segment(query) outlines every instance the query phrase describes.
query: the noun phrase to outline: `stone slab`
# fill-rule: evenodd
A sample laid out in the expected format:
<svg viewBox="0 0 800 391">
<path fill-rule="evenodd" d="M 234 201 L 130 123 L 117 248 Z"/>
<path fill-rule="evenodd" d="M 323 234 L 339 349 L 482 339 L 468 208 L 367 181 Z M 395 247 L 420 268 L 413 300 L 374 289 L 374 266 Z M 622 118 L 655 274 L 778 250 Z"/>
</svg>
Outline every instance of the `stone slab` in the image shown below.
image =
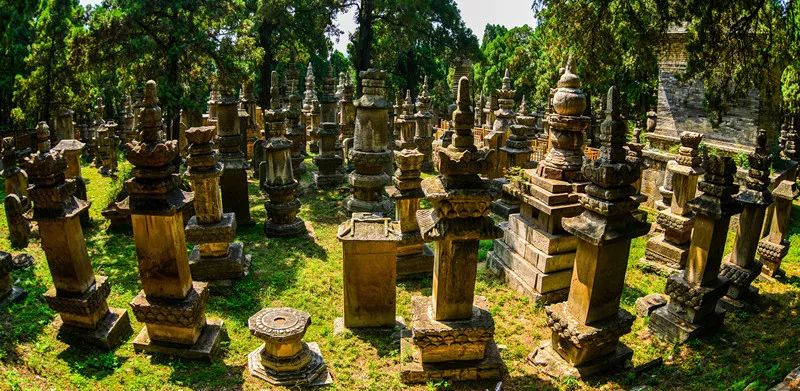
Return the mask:
<svg viewBox="0 0 800 391">
<path fill-rule="evenodd" d="M 143 328 L 133 342 L 134 351 L 138 353 L 157 354 L 172 356 L 195 360 L 205 360 L 212 361 L 218 352 L 221 341 L 225 334 L 223 320 L 208 320 L 197 341 L 194 345 L 186 345 L 154 341 L 151 340 L 145 326 Z"/>
<path fill-rule="evenodd" d="M 501 241 L 495 240 L 492 253 L 500 260 L 499 266 L 512 270 L 519 276 L 524 279 L 539 293 L 545 293 L 557 290 L 568 288 L 571 282 L 571 278 L 572 272 L 571 263 L 561 262 L 551 262 L 557 258 L 541 254 L 530 261 L 524 258 L 509 248 L 506 244 Z M 547 270 L 552 268 L 545 266 L 549 263 L 554 263 L 560 266 L 565 263 L 571 265 L 567 269 L 563 269 L 547 273 L 538 268 L 544 265 Z M 568 253 L 567 256 L 571 255 L 572 262 L 576 253 Z"/>
<path fill-rule="evenodd" d="M 539 250 L 547 254 L 567 252 L 576 250 L 578 241 L 575 236 L 568 234 L 552 234 L 540 229 L 525 220 L 525 218 L 518 214 L 511 214 L 505 226 L 509 230 L 529 243 Z"/>
<path fill-rule="evenodd" d="M 713 332 L 722 328 L 724 320 L 725 312 L 718 310 L 698 324 L 694 324 L 687 322 L 676 315 L 669 311 L 667 305 L 654 311 L 651 315 L 649 325 L 650 329 L 656 334 L 662 338 L 674 343 L 683 343 L 690 339 L 696 338 Z"/>
<path fill-rule="evenodd" d="M 16 286 L 12 286 L 12 289 L 10 293 L 0 301 L 0 308 L 3 308 L 17 302 L 24 300 L 27 296 L 27 292 L 20 287 Z"/>
<path fill-rule="evenodd" d="M 558 354 L 551 346 L 551 341 L 545 341 L 533 352 L 528 357 L 528 361 L 543 373 L 553 378 L 563 378 L 569 376 L 579 379 L 586 379 L 598 375 L 606 375 L 631 367 L 630 363 L 633 353 L 631 349 L 622 343 L 618 343 L 615 351 L 608 356 L 577 367 L 571 365 Z"/>
<path fill-rule="evenodd" d="M 62 323 L 60 316 L 54 323 L 54 326 L 58 328 L 57 339 L 70 345 L 79 346 L 83 344 L 90 344 L 103 349 L 109 350 L 121 344 L 123 340 L 132 334 L 132 330 L 130 322 L 129 316 L 126 310 L 114 308 L 109 308 L 109 311 L 101 322 L 98 323 L 96 329 L 91 330 Z"/>
<path fill-rule="evenodd" d="M 243 244 L 240 242 L 234 242 L 229 245 L 229 254 L 225 257 L 201 258 L 198 245 L 194 247 L 189 256 L 189 263 L 193 281 L 228 281 L 241 278 L 248 274 L 252 256 L 244 254 Z"/>
<path fill-rule="evenodd" d="M 328 175 L 320 174 L 317 170 L 312 174 L 314 183 L 318 189 L 332 189 L 337 188 L 345 184 L 345 179 L 344 175 L 340 173 Z"/>
<path fill-rule="evenodd" d="M 575 258 L 576 250 L 571 250 L 558 253 L 545 253 L 512 232 L 505 230 L 502 240 L 495 240 L 495 242 L 519 255 L 543 273 L 550 273 L 570 269 L 573 267 Z"/>
<path fill-rule="evenodd" d="M 418 352 L 411 337 L 403 337 L 401 341 L 401 381 L 407 384 L 415 384 L 444 379 L 454 381 L 471 381 L 493 379 L 501 379 L 505 371 L 504 365 L 496 343 L 492 342 L 487 345 L 483 360 L 441 362 L 435 363 L 422 363 Z M 404 361 L 402 357 L 408 357 L 411 361 Z"/>
<path fill-rule="evenodd" d="M 295 387 L 299 386 L 314 387 L 328 385 L 333 383 L 332 377 L 322 356 L 319 346 L 316 342 L 309 342 L 307 345 L 312 356 L 312 360 L 307 367 L 299 371 L 278 374 L 267 370 L 261 363 L 261 352 L 264 347 L 263 343 L 259 348 L 248 354 L 248 368 L 251 375 L 267 382 L 275 386 Z"/>
<path fill-rule="evenodd" d="M 492 212 L 497 215 L 505 219 L 506 219 L 512 214 L 519 213 L 520 209 L 520 203 L 511 203 L 506 200 L 501 198 L 491 203 L 490 207 Z"/>
<path fill-rule="evenodd" d="M 418 276 L 429 276 L 432 274 L 435 255 L 430 247 L 426 243 L 422 247 L 422 252 L 414 255 L 405 255 L 397 257 L 397 279 L 420 277 Z"/>
<path fill-rule="evenodd" d="M 511 269 L 504 265 L 502 261 L 491 252 L 487 255 L 487 266 L 490 271 L 504 279 L 508 286 L 527 297 L 533 302 L 540 302 L 544 304 L 548 304 L 560 302 L 566 300 L 568 296 L 569 289 L 563 289 L 545 293 L 539 292 L 531 285 L 527 281 L 523 279 Z"/>
<path fill-rule="evenodd" d="M 689 243 L 682 245 L 677 245 L 666 241 L 663 233 L 650 238 L 646 244 L 644 262 L 642 262 L 642 266 L 651 268 L 653 272 L 671 274 L 677 271 L 684 269 L 688 258 L 689 248 Z"/>
</svg>

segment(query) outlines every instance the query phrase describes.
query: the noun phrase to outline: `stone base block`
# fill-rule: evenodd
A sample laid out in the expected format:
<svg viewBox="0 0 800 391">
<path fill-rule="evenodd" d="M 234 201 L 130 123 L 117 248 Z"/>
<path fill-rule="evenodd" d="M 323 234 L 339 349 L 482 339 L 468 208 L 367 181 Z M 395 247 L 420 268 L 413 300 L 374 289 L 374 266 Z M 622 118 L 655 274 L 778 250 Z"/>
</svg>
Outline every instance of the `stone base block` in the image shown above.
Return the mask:
<svg viewBox="0 0 800 391">
<path fill-rule="evenodd" d="M 667 305 L 667 298 L 665 295 L 658 293 L 653 293 L 637 299 L 635 305 L 636 310 L 639 317 L 646 317 L 651 315 L 653 311 L 666 305 Z"/>
<path fill-rule="evenodd" d="M 338 173 L 329 175 L 325 175 L 318 172 L 313 172 L 313 179 L 315 184 L 318 189 L 333 189 L 337 188 L 345 183 L 345 178 L 342 173 Z"/>
<path fill-rule="evenodd" d="M 426 275 L 431 275 L 433 270 L 434 254 L 431 248 L 426 244 L 422 246 L 422 252 L 417 254 L 398 256 L 397 259 L 397 279 L 416 277 Z"/>
<path fill-rule="evenodd" d="M 185 228 L 185 237 L 187 242 L 196 244 L 217 243 L 233 242 L 235 240 L 237 227 L 236 218 L 233 213 L 224 213 L 220 221 L 214 224 L 198 224 L 196 215 L 191 217 Z"/>
<path fill-rule="evenodd" d="M 308 234 L 304 221 L 298 218 L 296 218 L 294 222 L 287 224 L 276 224 L 269 220 L 265 222 L 264 228 L 265 236 L 270 237 L 293 237 L 304 236 Z"/>
<path fill-rule="evenodd" d="M 399 316 L 395 318 L 395 325 L 391 327 L 354 328 L 349 328 L 345 326 L 344 319 L 343 317 L 335 317 L 333 331 L 334 336 L 338 336 L 344 333 L 345 331 L 350 330 L 354 332 L 364 332 L 385 333 L 392 334 L 396 333 L 398 337 L 403 330 L 406 330 L 406 323 L 403 317 Z"/>
<path fill-rule="evenodd" d="M 143 328 L 133 342 L 134 350 L 139 353 L 158 354 L 178 357 L 195 360 L 207 360 L 212 361 L 218 352 L 221 341 L 225 334 L 222 320 L 208 320 L 195 344 L 191 345 L 187 345 L 150 340 L 146 327 Z"/>
<path fill-rule="evenodd" d="M 407 384 L 412 384 L 445 379 L 453 381 L 471 381 L 493 379 L 501 379 L 504 373 L 504 365 L 497 346 L 493 341 L 486 346 L 484 358 L 480 360 L 425 363 L 421 361 L 419 353 L 414 345 L 412 338 L 404 336 L 401 340 L 401 381 Z"/>
<path fill-rule="evenodd" d="M 12 288 L 8 295 L 4 297 L 0 298 L 0 308 L 3 308 L 17 302 L 21 301 L 27 296 L 27 292 L 23 289 L 16 286 L 12 286 Z"/>
<path fill-rule="evenodd" d="M 501 198 L 491 203 L 490 207 L 492 212 L 497 215 L 507 220 L 511 214 L 519 213 L 520 209 L 520 203 L 513 203 L 508 200 Z"/>
<path fill-rule="evenodd" d="M 391 213 L 393 209 L 393 203 L 386 197 L 376 201 L 367 201 L 356 199 L 351 195 L 346 200 L 345 205 L 348 214 L 365 212 L 377 214 L 382 216 L 391 217 Z"/>
<path fill-rule="evenodd" d="M 622 370 L 629 367 L 633 352 L 632 350 L 622 343 L 618 343 L 615 351 L 604 358 L 600 359 L 578 366 L 573 366 L 561 357 L 552 347 L 550 341 L 545 341 L 533 352 L 528 357 L 528 361 L 545 374 L 554 378 L 561 378 L 569 376 L 579 379 L 584 379 L 595 375 L 608 374 Z"/>
<path fill-rule="evenodd" d="M 248 355 L 248 368 L 251 375 L 268 382 L 272 385 L 289 387 L 300 386 L 320 386 L 330 384 L 333 382 L 323 358 L 318 344 L 314 342 L 307 343 L 312 358 L 310 363 L 301 370 L 288 372 L 277 372 L 263 366 L 261 360 L 261 353 L 265 346 L 262 345 Z"/>
<path fill-rule="evenodd" d="M 487 309 L 486 297 L 476 296 L 472 310 L 471 319 L 439 321 L 433 318 L 431 297 L 415 296 L 412 300 L 412 333 L 413 343 L 422 363 L 457 361 L 480 360 L 484 358 L 485 349 L 488 344 L 494 342 L 494 321 Z"/>
<path fill-rule="evenodd" d="M 649 239 L 646 244 L 645 257 L 639 261 L 640 267 L 648 271 L 663 275 L 670 275 L 685 268 L 688 257 L 689 246 L 688 243 L 683 245 L 676 245 L 665 240 L 664 234 L 660 234 Z"/>
<path fill-rule="evenodd" d="M 80 346 L 84 344 L 90 344 L 100 348 L 109 350 L 122 343 L 122 341 L 132 334 L 132 330 L 129 317 L 126 310 L 114 308 L 109 308 L 109 311 L 94 330 L 82 328 L 62 323 L 60 316 L 54 323 L 58 330 L 57 339 L 67 344 L 75 346 Z"/>
<path fill-rule="evenodd" d="M 654 311 L 651 315 L 649 326 L 652 331 L 661 337 L 673 343 L 682 343 L 690 339 L 696 338 L 706 334 L 712 333 L 723 327 L 725 312 L 717 310 L 710 316 L 695 324 L 687 322 L 675 314 L 668 310 L 667 305 Z"/>
<path fill-rule="evenodd" d="M 744 310 L 751 309 L 757 302 L 759 298 L 758 292 L 759 292 L 757 288 L 750 286 L 747 293 L 737 298 L 733 298 L 729 296 L 722 297 L 717 304 L 717 309 L 725 312 Z"/>
<path fill-rule="evenodd" d="M 189 263 L 193 281 L 228 281 L 241 278 L 248 274 L 251 260 L 250 255 L 245 255 L 242 242 L 234 242 L 229 245 L 229 251 L 227 257 L 214 257 L 204 258 L 200 256 L 199 246 L 195 246 L 189 256 Z"/>
<path fill-rule="evenodd" d="M 569 289 L 567 288 L 544 293 L 537 291 L 534 285 L 530 285 L 526 280 L 522 278 L 514 271 L 506 266 L 494 253 L 490 252 L 487 257 L 487 267 L 495 274 L 503 278 L 506 283 L 513 289 L 526 296 L 534 302 L 540 301 L 544 304 L 548 304 L 560 302 L 566 300 L 568 296 Z"/>
</svg>

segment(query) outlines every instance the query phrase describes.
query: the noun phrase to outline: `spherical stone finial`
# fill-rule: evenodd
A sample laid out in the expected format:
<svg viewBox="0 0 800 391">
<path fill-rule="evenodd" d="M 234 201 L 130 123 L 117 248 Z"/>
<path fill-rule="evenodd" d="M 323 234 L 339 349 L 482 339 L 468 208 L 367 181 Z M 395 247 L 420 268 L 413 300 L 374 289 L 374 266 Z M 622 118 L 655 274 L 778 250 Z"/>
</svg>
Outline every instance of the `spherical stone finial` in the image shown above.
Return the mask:
<svg viewBox="0 0 800 391">
<path fill-rule="evenodd" d="M 307 312 L 285 307 L 280 308 L 269 308 L 263 309 L 249 318 L 248 322 L 248 326 L 252 334 L 260 339 L 269 340 L 282 343 L 294 340 L 301 340 L 311 323 L 311 317 Z"/>
<path fill-rule="evenodd" d="M 143 101 L 144 105 L 154 105 L 158 103 L 157 94 L 157 83 L 153 80 L 147 80 L 144 91 L 144 99 Z"/>
<path fill-rule="evenodd" d="M 551 102 L 554 110 L 557 114 L 565 116 L 581 116 L 584 112 L 586 108 L 586 97 L 580 89 L 580 80 L 572 71 L 571 66 L 572 60 L 570 56 L 564 72 L 558 82 L 557 87 L 553 94 Z"/>
<path fill-rule="evenodd" d="M 580 79 L 577 75 L 573 73 L 572 65 L 573 59 L 571 55 L 568 58 L 564 71 L 559 80 L 556 87 L 576 88 L 580 88 Z"/>
</svg>

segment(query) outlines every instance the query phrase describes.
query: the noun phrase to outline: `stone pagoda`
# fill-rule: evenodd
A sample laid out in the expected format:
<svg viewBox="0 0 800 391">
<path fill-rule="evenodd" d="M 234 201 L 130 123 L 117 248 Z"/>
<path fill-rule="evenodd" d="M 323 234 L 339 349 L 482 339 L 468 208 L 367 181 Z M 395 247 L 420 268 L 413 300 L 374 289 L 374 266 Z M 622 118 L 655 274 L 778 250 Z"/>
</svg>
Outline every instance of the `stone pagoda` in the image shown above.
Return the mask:
<svg viewBox="0 0 800 391">
<path fill-rule="evenodd" d="M 156 83 L 151 80 L 145 86 L 142 110 L 139 115 L 139 125 L 141 141 L 134 141 L 126 145 L 127 158 L 134 167 L 132 179 L 125 181 L 129 196 L 133 233 L 138 259 L 138 268 L 142 290 L 130 303 L 134 314 L 145 326 L 133 341 L 134 351 L 169 355 L 192 359 L 211 359 L 217 351 L 223 330 L 221 321 L 206 321 L 205 306 L 209 295 L 207 282 L 193 282 L 187 255 L 182 211 L 193 197 L 192 193 L 183 192 L 180 188 L 180 179 L 173 161 L 179 153 L 177 141 L 160 141 L 158 135 L 161 125 L 161 113 L 156 94 Z"/>
<path fill-rule="evenodd" d="M 703 194 L 686 203 L 696 215 L 692 233 L 686 269 L 671 275 L 667 280 L 665 290 L 670 299 L 667 305 L 657 309 L 651 315 L 649 326 L 654 333 L 674 343 L 680 343 L 703 334 L 714 332 L 722 326 L 725 313 L 717 308 L 718 301 L 728 292 L 728 281 L 718 278 L 731 217 L 742 211 L 742 205 L 732 197 L 740 188 L 734 183 L 735 165 L 730 157 L 706 156 L 704 160 L 704 178 L 697 187 Z"/>
<path fill-rule="evenodd" d="M 186 241 L 196 244 L 189 256 L 189 262 L 192 278 L 199 281 L 210 281 L 216 284 L 229 285 L 231 280 L 243 277 L 249 272 L 250 256 L 245 255 L 242 242 L 234 242 L 236 234 L 236 221 L 234 213 L 223 213 L 219 180 L 223 166 L 218 162 L 217 153 L 214 149 L 213 139 L 217 129 L 213 126 L 187 128 L 186 136 L 189 143 L 186 175 L 191 183 L 194 191 L 194 202 L 195 216 L 191 217 L 185 229 Z"/>
<path fill-rule="evenodd" d="M 474 117 L 475 119 L 474 123 L 474 127 L 482 127 L 486 120 L 484 115 L 483 108 L 486 103 L 483 93 L 481 92 L 476 102 L 475 107 L 475 113 Z"/>
<path fill-rule="evenodd" d="M 433 132 L 433 114 L 431 111 L 431 103 L 432 99 L 428 91 L 428 79 L 425 75 L 422 87 L 417 98 L 415 118 L 416 118 L 416 128 L 414 137 L 414 141 L 416 145 L 416 149 L 423 154 L 424 158 L 422 165 L 422 172 L 433 172 L 432 151 L 432 145 L 434 137 Z"/>
<path fill-rule="evenodd" d="M 782 126 L 780 141 L 782 162 L 790 172 L 787 178 L 776 185 L 772 192 L 774 202 L 768 211 L 762 239 L 758 242 L 757 251 L 759 259 L 763 265 L 762 274 L 770 278 L 786 275 L 780 268 L 783 259 L 788 253 L 790 243 L 788 239 L 789 227 L 793 201 L 800 195 L 800 191 L 796 183 L 798 161 L 800 160 L 799 136 L 796 122 L 800 121 L 800 117 L 796 117 L 793 121 L 788 115 Z"/>
<path fill-rule="evenodd" d="M 289 237 L 306 235 L 307 231 L 304 221 L 297 217 L 301 204 L 296 195 L 296 190 L 299 184 L 292 174 L 291 152 L 292 142 L 285 137 L 286 131 L 285 112 L 281 109 L 277 73 L 273 70 L 272 79 L 270 108 L 264 112 L 265 128 L 268 138 L 264 145 L 264 159 L 259 168 L 259 178 L 261 182 L 261 190 L 269 195 L 269 199 L 265 205 L 267 216 L 264 227 L 266 237 Z"/>
<path fill-rule="evenodd" d="M 318 153 L 319 149 L 315 135 L 317 133 L 320 122 L 320 110 L 319 103 L 315 89 L 315 78 L 312 65 L 309 61 L 306 76 L 302 111 L 305 121 L 306 132 L 309 143 L 308 147 L 310 152 L 314 153 Z"/>
<path fill-rule="evenodd" d="M 295 178 L 299 180 L 301 175 L 308 170 L 303 162 L 306 155 L 305 149 L 306 145 L 306 130 L 303 124 L 302 101 L 301 97 L 297 93 L 297 89 L 298 81 L 296 77 L 297 72 L 290 72 L 287 70 L 286 80 L 287 86 L 287 106 L 285 112 L 287 127 L 286 136 L 292 143 L 291 153 L 292 171 Z M 258 172 L 258 164 L 254 168 L 254 172 Z"/>
<path fill-rule="evenodd" d="M 259 137 L 261 133 L 260 125 L 257 120 L 257 104 L 255 96 L 253 92 L 253 84 L 251 80 L 248 80 L 242 84 L 241 91 L 240 108 L 244 110 L 248 115 L 246 132 L 245 136 L 246 148 L 246 156 L 249 160 L 253 158 L 254 143 Z"/>
<path fill-rule="evenodd" d="M 308 328 L 311 324 L 311 318 L 308 313 L 291 308 L 265 308 L 248 319 L 248 327 L 253 335 L 264 341 L 262 345 L 248 355 L 248 366 L 250 374 L 269 383 L 273 386 L 281 386 L 290 388 L 308 386 L 319 386 L 332 383 L 332 379 L 329 374 L 318 344 L 314 342 L 303 342 L 303 338 Z"/>
<path fill-rule="evenodd" d="M 511 177 L 503 190 L 521 199 L 520 214 L 511 214 L 506 222 L 499 224 L 504 231 L 503 238 L 495 241 L 493 250 L 487 258 L 490 269 L 503 277 L 510 286 L 534 300 L 542 300 L 547 303 L 564 300 L 567 296 L 578 240 L 563 229 L 561 222 L 563 218 L 574 217 L 581 213 L 583 208 L 578 201 L 586 183 L 581 172 L 582 158 L 583 133 L 589 125 L 590 119 L 583 115 L 587 98 L 580 89 L 580 79 L 572 73 L 570 61 L 566 69 L 553 92 L 551 100 L 553 110 L 547 117 L 551 147 L 543 160 L 538 163 L 537 168 L 524 170 L 518 178 Z"/>
<path fill-rule="evenodd" d="M 80 221 L 79 214 L 90 207 L 90 203 L 74 197 L 75 181 L 65 177 L 67 163 L 61 152 L 50 150 L 49 127 L 42 121 L 37 127 L 38 151 L 25 158 L 24 165 L 30 179 L 30 197 L 33 202 L 33 218 L 38 223 L 41 240 L 54 286 L 43 295 L 48 306 L 60 315 L 58 338 L 71 345 L 80 346 L 87 343 L 108 349 L 119 344 L 132 331 L 126 310 L 109 308 L 106 300 L 112 289 L 107 277 L 95 275 L 88 255 Z"/>
<path fill-rule="evenodd" d="M 415 137 L 417 121 L 414 112 L 415 105 L 412 100 L 410 90 L 406 90 L 406 94 L 405 99 L 396 114 L 394 121 L 394 127 L 396 134 L 394 138 L 394 151 L 400 151 L 404 149 L 416 149 Z"/>
<path fill-rule="evenodd" d="M 671 203 L 669 209 L 659 211 L 655 221 L 663 232 L 649 239 L 646 246 L 645 257 L 640 263 L 647 268 L 665 274 L 670 274 L 676 271 L 685 269 L 689 253 L 690 241 L 694 224 L 694 214 L 687 203 L 694 198 L 697 188 L 698 179 L 704 172 L 702 166 L 702 157 L 698 155 L 698 147 L 703 138 L 702 134 L 691 132 L 683 132 L 680 137 L 681 145 L 675 164 L 668 164 L 666 168 L 672 178 L 672 190 Z"/>
<path fill-rule="evenodd" d="M 454 141 L 448 148 L 438 148 L 438 176 L 423 180 L 422 187 L 426 197 L 434 205 L 432 209 L 417 211 L 423 241 L 437 241 L 433 274 L 432 297 L 417 296 L 412 298 L 412 336 L 403 338 L 401 345 L 402 354 L 413 358 L 411 362 L 401 362 L 401 380 L 407 383 L 423 383 L 438 379 L 464 380 L 497 379 L 502 376 L 503 366 L 494 339 L 494 320 L 489 312 L 486 298 L 474 296 L 479 240 L 500 237 L 502 233 L 488 216 L 490 203 L 498 194 L 487 180 L 481 178 L 478 173 L 488 170 L 493 150 L 475 148 L 472 130 L 473 115 L 470 101 L 469 80 L 463 76 L 459 81 L 457 107 L 452 116 L 455 129 Z"/>
<path fill-rule="evenodd" d="M 765 130 L 761 129 L 757 133 L 755 151 L 748 156 L 749 168 L 745 188 L 735 197 L 743 207 L 736 230 L 736 237 L 731 254 L 723 261 L 720 277 L 728 280 L 730 285 L 727 293 L 720 303 L 727 309 L 741 309 L 744 305 L 743 300 L 752 300 L 759 290 L 751 286 L 752 281 L 761 273 L 762 264 L 755 259 L 758 243 L 761 237 L 760 230 L 752 228 L 763 226 L 767 207 L 773 202 L 772 194 L 769 190 L 770 182 L 770 171 L 772 159 L 767 148 L 767 136 Z"/>
<path fill-rule="evenodd" d="M 97 133 L 95 160 L 97 162 L 96 166 L 100 174 L 106 176 L 112 176 L 116 174 L 117 170 L 117 152 L 119 148 L 119 139 L 116 134 L 116 130 L 118 126 L 114 121 L 107 121 L 104 126 L 99 127 Z"/>
<path fill-rule="evenodd" d="M 352 171 L 353 167 L 352 163 L 349 158 L 349 152 L 353 147 L 356 112 L 353 102 L 354 90 L 349 77 L 344 77 L 344 85 L 342 89 L 342 94 L 339 103 L 339 115 L 338 120 L 340 128 L 340 142 L 342 146 L 342 155 L 347 161 L 346 172 Z"/>
<path fill-rule="evenodd" d="M 384 215 L 390 211 L 393 206 L 384 193 L 384 186 L 388 184 L 390 178 L 385 172 L 385 167 L 391 160 L 392 151 L 388 150 L 388 112 L 389 102 L 384 98 L 385 89 L 386 71 L 371 69 L 360 73 L 363 87 L 363 95 L 354 102 L 356 109 L 356 120 L 354 132 L 354 142 L 349 158 L 353 161 L 355 169 L 349 176 L 349 183 L 352 187 L 351 194 L 346 201 L 347 212 L 369 212 Z"/>
<path fill-rule="evenodd" d="M 60 104 L 56 117 L 55 124 L 55 138 L 57 142 L 66 139 L 75 139 L 73 117 L 74 111 L 64 104 Z"/>
<path fill-rule="evenodd" d="M 494 93 L 490 93 L 488 97 L 485 99 L 485 103 L 483 107 L 483 116 L 484 122 L 482 126 L 485 129 L 492 129 L 496 119 L 496 112 L 499 108 L 499 103 L 497 97 Z"/>
<path fill-rule="evenodd" d="M 27 295 L 24 289 L 14 285 L 11 276 L 12 272 L 21 268 L 21 265 L 16 264 L 11 254 L 0 250 L 0 309 L 2 309 L 13 303 L 23 300 Z"/>
<path fill-rule="evenodd" d="M 421 187 L 421 172 L 425 157 L 413 144 L 405 144 L 403 149 L 394 152 L 394 161 L 397 168 L 393 180 L 393 186 L 386 186 L 386 192 L 395 203 L 395 215 L 399 225 L 401 238 L 397 245 L 396 266 L 398 278 L 428 274 L 432 272 L 434 255 L 431 249 L 422 239 L 416 215 L 419 208 L 419 200 L 424 197 Z M 410 104 L 410 91 L 407 96 L 407 104 Z"/>
<path fill-rule="evenodd" d="M 337 120 L 336 109 L 337 101 L 334 95 L 335 89 L 335 80 L 332 74 L 331 74 L 323 80 L 323 90 L 320 99 L 321 124 L 316 134 L 319 148 L 319 155 L 312 159 L 319 170 L 313 174 L 314 182 L 318 189 L 328 189 L 335 188 L 344 182 L 343 165 L 343 157 L 339 155 L 336 146 L 339 134 L 339 126 Z"/>
<path fill-rule="evenodd" d="M 238 107 L 239 103 L 238 97 L 230 87 L 222 87 L 220 95 L 215 106 L 216 116 L 217 138 L 219 161 L 224 165 L 220 181 L 223 209 L 223 213 L 234 213 L 238 226 L 246 226 L 252 224 L 250 213 L 249 197 L 247 179 L 247 164 L 245 155 L 242 149 L 242 139 L 239 128 L 240 124 Z"/>
<path fill-rule="evenodd" d="M 529 166 L 530 158 L 532 151 L 530 147 L 530 141 L 528 137 L 529 126 L 518 124 L 514 124 L 510 126 L 510 134 L 506 141 L 506 145 L 500 148 L 502 159 L 502 169 L 505 175 L 513 175 L 513 168 L 524 169 Z M 508 220 L 509 215 L 519 213 L 521 203 L 514 193 L 503 190 L 501 198 L 492 203 L 492 212 Z M 501 187 L 509 182 L 504 176 L 495 180 Z"/>
<path fill-rule="evenodd" d="M 32 206 L 28 194 L 28 176 L 24 170 L 18 167 L 17 162 L 18 158 L 13 137 L 5 137 L 2 141 L 2 160 L 5 196 L 4 207 L 11 246 L 15 248 L 26 248 L 32 235 L 31 225 L 29 221 Z"/>
<path fill-rule="evenodd" d="M 494 112 L 494 121 L 492 125 L 491 130 L 484 139 L 484 145 L 495 151 L 495 160 L 486 176 L 492 179 L 504 177 L 508 159 L 505 154 L 502 148 L 506 146 L 506 141 L 510 132 L 510 126 L 516 123 L 514 108 L 514 96 L 516 91 L 511 89 L 511 79 L 507 68 L 505 74 L 502 80 L 502 87 L 496 91 L 497 102 L 499 106 Z"/>
<path fill-rule="evenodd" d="M 220 95 L 218 90 L 216 84 L 213 84 L 211 89 L 207 103 L 207 113 L 203 115 L 204 122 L 204 126 L 214 125 L 217 118 L 217 106 L 220 99 Z"/>
<path fill-rule="evenodd" d="M 528 359 L 535 365 L 541 366 L 543 371 L 553 377 L 571 376 L 579 378 L 624 367 L 632 356 L 633 351 L 619 341 L 620 337 L 630 332 L 635 317 L 620 307 L 630 247 L 632 239 L 647 234 L 651 225 L 635 218 L 639 202 L 632 197 L 637 193 L 633 184 L 641 177 L 641 160 L 626 157 L 627 126 L 620 113 L 621 99 L 616 87 L 610 87 L 608 94 L 605 121 L 600 125 L 599 139 L 601 143 L 600 156 L 596 161 L 586 161 L 581 173 L 592 182 L 586 186 L 586 193 L 581 196 L 582 215 L 561 220 L 564 229 L 578 238 L 577 252 L 567 301 L 546 307 L 547 323 L 552 330 L 551 340 L 543 343 Z"/>
<path fill-rule="evenodd" d="M 122 110 L 120 114 L 123 122 L 122 126 L 121 138 L 122 146 L 132 141 L 137 139 L 137 133 L 134 122 L 134 117 L 133 108 L 130 95 L 124 95 Z"/>
<path fill-rule="evenodd" d="M 88 197 L 86 183 L 81 173 L 81 157 L 85 144 L 75 139 L 66 139 L 60 141 L 53 149 L 61 152 L 66 160 L 67 168 L 64 176 L 68 179 L 73 179 L 75 184 L 75 190 L 74 194 L 77 198 L 88 202 Z M 80 213 L 81 225 L 84 227 L 89 227 L 92 221 L 88 209 Z M 116 159 L 116 150 L 114 154 Z"/>
</svg>

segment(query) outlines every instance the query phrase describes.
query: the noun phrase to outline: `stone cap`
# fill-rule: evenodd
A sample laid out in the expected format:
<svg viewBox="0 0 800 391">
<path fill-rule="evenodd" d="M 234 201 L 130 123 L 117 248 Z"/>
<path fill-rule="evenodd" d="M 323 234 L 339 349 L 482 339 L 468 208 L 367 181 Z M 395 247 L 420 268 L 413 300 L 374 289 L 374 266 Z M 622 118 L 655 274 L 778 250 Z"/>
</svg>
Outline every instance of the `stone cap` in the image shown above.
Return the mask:
<svg viewBox="0 0 800 391">
<path fill-rule="evenodd" d="M 400 237 L 396 226 L 391 219 L 370 213 L 354 213 L 351 219 L 340 225 L 338 230 L 337 237 L 340 241 L 398 241 Z"/>
<path fill-rule="evenodd" d="M 307 329 L 311 323 L 311 317 L 307 312 L 287 307 L 280 307 L 278 308 L 265 308 L 250 317 L 248 321 L 248 327 L 253 335 L 259 338 L 276 342 L 282 342 L 302 339 Z"/>
<path fill-rule="evenodd" d="M 794 181 L 784 180 L 779 183 L 775 188 L 772 193 L 775 198 L 779 198 L 791 200 L 796 199 L 800 195 L 800 191 Z"/>
<path fill-rule="evenodd" d="M 59 142 L 53 149 L 59 151 L 79 151 L 83 149 L 86 144 L 78 140 L 72 139 L 64 139 Z"/>
</svg>

